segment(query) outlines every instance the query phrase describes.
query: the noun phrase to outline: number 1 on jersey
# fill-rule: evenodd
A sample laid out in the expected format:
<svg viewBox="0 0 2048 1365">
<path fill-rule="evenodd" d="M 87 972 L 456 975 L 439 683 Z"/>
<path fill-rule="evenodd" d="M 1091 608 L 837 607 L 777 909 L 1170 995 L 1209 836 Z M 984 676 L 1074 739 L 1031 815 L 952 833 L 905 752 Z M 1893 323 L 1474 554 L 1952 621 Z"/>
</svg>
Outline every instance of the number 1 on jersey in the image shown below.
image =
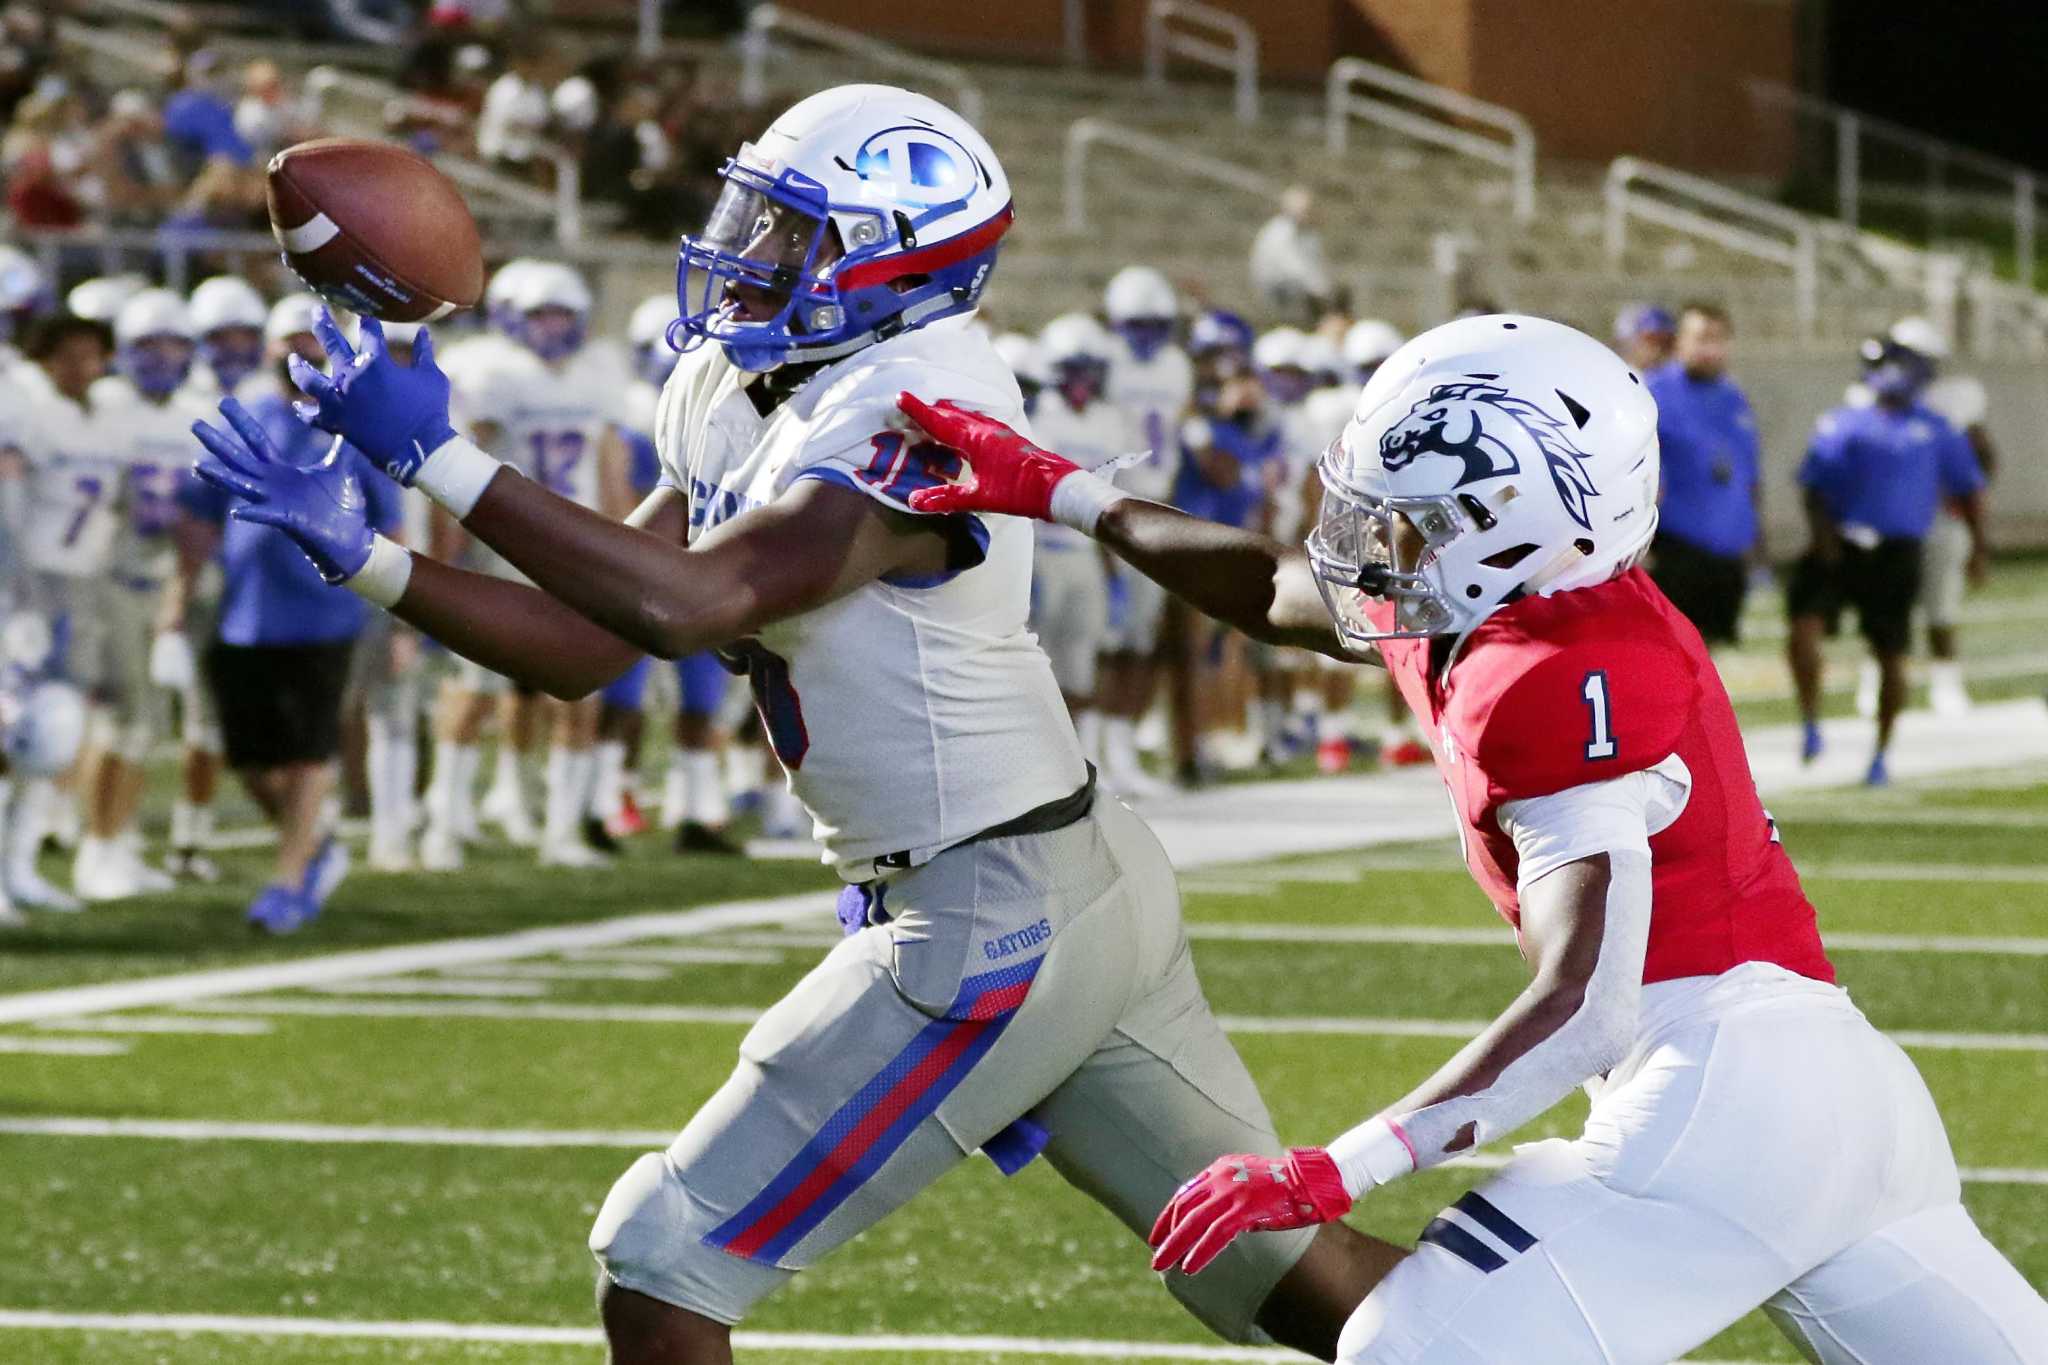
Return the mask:
<svg viewBox="0 0 2048 1365">
<path fill-rule="evenodd" d="M 1590 761 L 1610 759 L 1617 755 L 1617 746 L 1612 734 L 1607 676 L 1604 670 L 1595 670 L 1587 674 L 1583 683 L 1582 696 L 1590 714 L 1591 735 L 1585 747 L 1585 757 Z"/>
</svg>

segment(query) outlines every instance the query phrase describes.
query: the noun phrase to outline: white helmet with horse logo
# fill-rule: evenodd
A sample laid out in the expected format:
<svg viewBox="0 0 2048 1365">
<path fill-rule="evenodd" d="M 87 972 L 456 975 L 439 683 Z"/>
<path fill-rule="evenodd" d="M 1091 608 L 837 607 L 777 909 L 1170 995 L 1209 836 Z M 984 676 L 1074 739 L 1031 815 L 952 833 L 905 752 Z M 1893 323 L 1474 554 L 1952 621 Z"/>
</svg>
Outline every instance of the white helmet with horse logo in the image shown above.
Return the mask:
<svg viewBox="0 0 2048 1365">
<path fill-rule="evenodd" d="M 1320 521 L 1307 546 L 1321 588 L 1346 642 L 1465 634 L 1507 601 L 1602 583 L 1638 563 L 1656 530 L 1659 469 L 1655 404 L 1638 377 L 1606 345 L 1564 324 L 1527 316 L 1483 315 L 1446 323 L 1407 342 L 1379 367 L 1361 395 L 1353 419 L 1319 464 L 1325 491 Z"/>
</svg>

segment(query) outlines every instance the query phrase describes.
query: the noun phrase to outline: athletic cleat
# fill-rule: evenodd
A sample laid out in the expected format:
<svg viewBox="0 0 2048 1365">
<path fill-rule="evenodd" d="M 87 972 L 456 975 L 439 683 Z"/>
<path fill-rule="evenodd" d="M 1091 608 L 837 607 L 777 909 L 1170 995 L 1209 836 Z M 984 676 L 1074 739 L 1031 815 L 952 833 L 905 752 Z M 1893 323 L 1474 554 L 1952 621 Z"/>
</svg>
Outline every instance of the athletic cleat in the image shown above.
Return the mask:
<svg viewBox="0 0 2048 1365">
<path fill-rule="evenodd" d="M 421 870 L 428 872 L 450 872 L 462 870 L 466 859 L 462 841 L 444 831 L 430 829 L 421 840 L 419 862 Z"/>
<path fill-rule="evenodd" d="M 610 855 L 590 846 L 582 840 L 580 835 L 547 843 L 540 848 L 539 861 L 542 867 L 590 869 L 608 867 L 613 860 Z"/>
<path fill-rule="evenodd" d="M 276 936 L 290 935 L 319 916 L 320 906 L 297 889 L 274 883 L 264 888 L 248 908 L 246 918 L 252 928 Z"/>
<path fill-rule="evenodd" d="M 606 821 L 590 815 L 583 820 L 581 830 L 583 839 L 590 847 L 607 854 L 615 854 L 620 851 L 620 844 L 611 832 Z"/>
<path fill-rule="evenodd" d="M 1316 750 L 1316 761 L 1319 772 L 1329 775 L 1342 773 L 1349 767 L 1352 756 L 1352 744 L 1348 737 L 1340 734 L 1333 734 L 1320 741 Z"/>
<path fill-rule="evenodd" d="M 419 867 L 412 853 L 408 839 L 401 837 L 393 840 L 372 839 L 368 851 L 366 863 L 369 870 L 382 873 L 401 873 L 415 871 Z"/>
<path fill-rule="evenodd" d="M 722 831 L 692 820 L 687 820 L 677 827 L 673 843 L 674 851 L 680 854 L 705 853 L 726 856 L 742 856 L 746 850 Z"/>
<path fill-rule="evenodd" d="M 608 832 L 616 839 L 628 838 L 646 831 L 648 827 L 647 817 L 640 808 L 632 792 L 622 792 L 619 808 L 605 821 Z"/>
<path fill-rule="evenodd" d="M 1431 763 L 1433 759 L 1431 752 L 1425 745 L 1414 739 L 1405 739 L 1381 753 L 1382 766 L 1393 768 L 1416 766 Z"/>
<path fill-rule="evenodd" d="M 498 826 L 507 840 L 517 847 L 538 847 L 540 835 L 523 798 L 516 788 L 494 786 L 486 795 L 479 809 L 481 818 Z"/>
<path fill-rule="evenodd" d="M 1864 778 L 1864 785 L 1871 787 L 1880 787 L 1888 785 L 1889 777 L 1885 754 L 1879 751 L 1873 758 Z"/>
<path fill-rule="evenodd" d="M 166 863 L 166 870 L 176 881 L 209 884 L 218 882 L 221 874 L 219 868 L 207 855 L 195 848 L 174 849 Z"/>
<path fill-rule="evenodd" d="M 6 880 L 6 892 L 18 908 L 30 908 L 59 913 L 76 913 L 82 910 L 83 904 L 79 898 L 50 884 L 31 868 L 17 868 Z"/>
<path fill-rule="evenodd" d="M 1807 722 L 1804 727 L 1801 754 L 1802 764 L 1810 764 L 1820 757 L 1824 748 L 1822 732 L 1817 722 Z"/>
</svg>

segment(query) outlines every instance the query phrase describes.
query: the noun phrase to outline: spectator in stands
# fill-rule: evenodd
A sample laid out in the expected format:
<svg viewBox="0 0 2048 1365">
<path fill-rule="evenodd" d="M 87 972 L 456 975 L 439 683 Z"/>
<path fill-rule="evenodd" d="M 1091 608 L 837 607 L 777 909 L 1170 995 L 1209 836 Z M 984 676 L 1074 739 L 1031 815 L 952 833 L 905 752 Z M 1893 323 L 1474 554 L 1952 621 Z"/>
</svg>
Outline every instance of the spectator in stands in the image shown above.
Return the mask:
<svg viewBox="0 0 2048 1365">
<path fill-rule="evenodd" d="M 184 83 L 165 103 L 163 115 L 164 130 L 172 147 L 184 160 L 190 176 L 198 177 L 209 164 L 218 161 L 245 168 L 255 160 L 254 148 L 236 128 L 235 110 L 219 87 L 223 68 L 218 52 L 203 48 L 193 53 L 184 64 Z"/>
<path fill-rule="evenodd" d="M 334 834 L 326 808 L 335 788 L 344 688 L 369 607 L 358 597 L 324 581 L 319 571 L 288 537 L 267 526 L 230 515 L 240 502 L 231 492 L 194 480 L 181 498 L 186 517 L 180 537 L 179 595 L 189 594 L 203 564 L 217 553 L 223 576 L 217 633 L 205 656 L 205 673 L 220 718 L 227 761 L 280 833 L 273 877 L 247 911 L 253 925 L 271 933 L 291 933 L 315 916 L 347 870 L 348 852 Z M 294 416 L 285 358 L 293 352 L 318 365 L 326 360 L 310 329 L 318 302 L 303 294 L 282 300 L 272 311 L 268 330 L 279 387 L 249 404 L 248 413 L 286 458 L 301 464 L 327 460 L 332 441 Z M 403 519 L 397 486 L 346 445 L 335 458 L 352 469 L 371 510 L 369 520 L 385 534 L 395 533 Z"/>
<path fill-rule="evenodd" d="M 99 127 L 96 164 L 103 191 L 102 206 L 109 220 L 116 225 L 155 225 L 181 198 L 185 187 L 176 156 L 165 140 L 162 118 L 150 98 L 138 89 L 123 89 L 111 98 L 108 114 Z"/>
<path fill-rule="evenodd" d="M 1675 344 L 1676 328 L 1669 312 L 1661 306 L 1651 303 L 1630 303 L 1620 310 L 1614 322 L 1614 347 L 1626 362 L 1640 374 L 1646 374 L 1669 361 Z"/>
<path fill-rule="evenodd" d="M 1818 720 L 1822 681 L 1821 639 L 1837 627 L 1843 605 L 1855 607 L 1860 630 L 1880 668 L 1876 747 L 1865 781 L 1872 786 L 1888 782 L 1885 751 L 1908 691 L 1905 664 L 1912 610 L 1921 586 L 1923 544 L 1944 497 L 1954 501 L 1970 533 L 1969 578 L 1981 581 L 1986 569 L 1981 467 L 1967 438 L 1920 400 L 1934 372 L 1928 357 L 1888 336 L 1865 342 L 1863 377 L 1873 401 L 1865 406 L 1843 404 L 1822 417 L 1799 473 L 1812 531 L 1811 547 L 1795 568 L 1786 594 L 1791 630 L 1787 649 L 1805 725 L 1803 757 L 1811 762 L 1823 749 Z"/>
<path fill-rule="evenodd" d="M 1726 312 L 1716 304 L 1694 301 L 1682 309 L 1672 360 L 1648 372 L 1644 380 L 1657 405 L 1662 467 L 1659 526 L 1651 555 L 1651 573 L 1657 584 L 1711 645 L 1735 643 L 1751 565 L 1761 560 L 1759 439 L 1755 417 L 1744 392 L 1726 373 L 1733 329 Z"/>
<path fill-rule="evenodd" d="M 244 71 L 242 96 L 234 111 L 233 126 L 235 131 L 253 151 L 255 160 L 266 163 L 277 150 L 302 138 L 305 130 L 281 71 L 275 62 L 258 60 L 250 63 Z"/>
<path fill-rule="evenodd" d="M 1331 298 L 1331 283 L 1320 235 L 1312 225 L 1313 197 L 1307 187 L 1291 186 L 1282 193 L 1278 212 L 1259 229 L 1250 248 L 1249 273 L 1252 286 L 1268 307 L 1285 320 L 1312 326 Z"/>
<path fill-rule="evenodd" d="M 538 169 L 538 160 L 551 117 L 549 82 L 552 62 L 540 39 L 531 33 L 513 32 L 506 43 L 507 69 L 492 83 L 486 93 L 477 126 L 477 150 L 484 159 L 515 173 L 532 176 Z"/>
<path fill-rule="evenodd" d="M 65 78 L 50 74 L 16 107 L 14 123 L 0 142 L 0 167 L 6 178 L 8 208 L 18 226 L 33 228 L 72 228 L 85 221 L 85 206 L 78 192 L 78 181 L 90 158 L 90 138 L 83 122 L 84 107 Z"/>
<path fill-rule="evenodd" d="M 54 62 L 55 52 L 48 16 L 38 7 L 26 4 L 13 4 L 0 11 L 0 124 L 10 121 L 17 105 L 28 96 Z"/>
</svg>

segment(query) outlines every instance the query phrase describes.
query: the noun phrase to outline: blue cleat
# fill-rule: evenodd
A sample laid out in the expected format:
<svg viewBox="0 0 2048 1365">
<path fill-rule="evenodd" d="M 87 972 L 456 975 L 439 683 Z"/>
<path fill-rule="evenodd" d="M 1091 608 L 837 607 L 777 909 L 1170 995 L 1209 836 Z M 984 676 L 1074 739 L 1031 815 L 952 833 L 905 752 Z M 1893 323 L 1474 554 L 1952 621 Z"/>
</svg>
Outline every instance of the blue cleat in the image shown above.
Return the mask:
<svg viewBox="0 0 2048 1365">
<path fill-rule="evenodd" d="M 252 927 L 273 935 L 281 936 L 293 933 L 318 916 L 321 907 L 296 888 L 282 885 L 272 885 L 265 888 L 251 904 L 246 916 Z"/>
<path fill-rule="evenodd" d="M 1801 762 L 1807 764 L 1814 762 L 1822 753 L 1824 745 L 1821 729 L 1817 722 L 1805 722 L 1801 754 Z"/>
<path fill-rule="evenodd" d="M 1880 751 L 1874 756 L 1864 779 L 1864 785 L 1871 787 L 1880 787 L 1888 785 L 1889 777 L 1884 753 Z"/>
</svg>

